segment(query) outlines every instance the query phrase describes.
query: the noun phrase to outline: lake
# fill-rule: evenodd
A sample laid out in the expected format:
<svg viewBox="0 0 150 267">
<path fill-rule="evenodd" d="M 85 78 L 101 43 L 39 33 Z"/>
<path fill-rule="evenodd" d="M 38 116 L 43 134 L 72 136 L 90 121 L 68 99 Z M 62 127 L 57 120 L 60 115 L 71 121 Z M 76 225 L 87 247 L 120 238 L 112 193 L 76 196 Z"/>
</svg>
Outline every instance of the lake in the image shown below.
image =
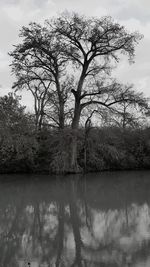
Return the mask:
<svg viewBox="0 0 150 267">
<path fill-rule="evenodd" d="M 46 267 L 50 266 L 63 267 L 67 266 L 78 267 L 89 267 L 93 266 L 110 267 L 150 267 L 150 171 L 131 171 L 129 172 L 111 172 L 83 175 L 69 175 L 65 177 L 61 176 L 52 177 L 45 175 L 1 175 L 0 190 L 0 267 Z"/>
</svg>

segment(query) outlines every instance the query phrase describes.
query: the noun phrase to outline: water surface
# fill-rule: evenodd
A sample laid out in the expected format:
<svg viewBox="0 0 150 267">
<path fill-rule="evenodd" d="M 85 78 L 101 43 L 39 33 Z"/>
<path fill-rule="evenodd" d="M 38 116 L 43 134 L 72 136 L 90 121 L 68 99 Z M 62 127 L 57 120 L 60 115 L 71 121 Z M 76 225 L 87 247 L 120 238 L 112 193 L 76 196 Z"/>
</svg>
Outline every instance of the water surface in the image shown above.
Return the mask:
<svg viewBox="0 0 150 267">
<path fill-rule="evenodd" d="M 97 266 L 106 267 L 150 267 L 150 171 L 143 172 L 111 172 L 99 174 L 89 174 L 85 176 L 80 175 L 63 177 L 61 176 L 54 177 L 38 175 L 34 176 L 18 175 L 1 175 L 0 190 L 0 267 L 21 267 L 25 266 L 36 267 L 60 266 L 85 267 Z"/>
</svg>

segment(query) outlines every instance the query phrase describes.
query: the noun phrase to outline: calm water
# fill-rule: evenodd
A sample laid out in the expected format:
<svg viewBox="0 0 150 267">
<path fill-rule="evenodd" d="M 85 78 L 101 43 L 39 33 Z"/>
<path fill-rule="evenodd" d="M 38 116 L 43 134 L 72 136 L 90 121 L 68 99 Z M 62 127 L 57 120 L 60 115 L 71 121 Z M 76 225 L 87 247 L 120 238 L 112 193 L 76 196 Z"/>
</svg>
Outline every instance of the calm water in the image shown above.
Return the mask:
<svg viewBox="0 0 150 267">
<path fill-rule="evenodd" d="M 93 266 L 110 267 L 125 267 L 129 266 L 138 267 L 150 267 L 150 171 L 144 172 L 118 172 L 99 174 L 91 174 L 86 176 L 69 176 L 66 178 L 60 177 L 54 178 L 46 176 L 29 176 L 27 181 L 25 175 L 19 176 L 5 176 L 1 175 L 0 190 L 0 267 L 15 267 L 20 266 L 41 267 L 56 266 L 89 267 Z"/>
</svg>

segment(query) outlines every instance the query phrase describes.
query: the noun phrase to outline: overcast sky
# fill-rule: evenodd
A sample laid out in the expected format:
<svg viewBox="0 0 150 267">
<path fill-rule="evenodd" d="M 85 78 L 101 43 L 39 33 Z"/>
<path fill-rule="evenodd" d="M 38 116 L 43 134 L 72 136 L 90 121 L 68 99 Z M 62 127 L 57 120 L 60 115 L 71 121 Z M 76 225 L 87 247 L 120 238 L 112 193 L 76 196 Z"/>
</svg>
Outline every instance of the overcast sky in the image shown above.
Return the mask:
<svg viewBox="0 0 150 267">
<path fill-rule="evenodd" d="M 13 50 L 13 44 L 17 44 L 19 41 L 18 35 L 20 30 L 23 25 L 28 25 L 28 23 L 32 21 L 39 22 L 43 22 L 44 20 L 56 15 L 64 10 L 75 11 L 88 16 L 95 16 L 99 17 L 107 15 L 110 15 L 121 24 L 126 26 L 129 31 L 138 31 L 144 35 L 144 38 L 136 48 L 136 52 L 135 63 L 131 65 L 125 60 L 120 63 L 119 66 L 114 75 L 121 81 L 127 83 L 134 83 L 136 90 L 144 92 L 146 96 L 150 97 L 150 92 L 149 88 L 150 80 L 150 0 L 91 0 L 93 1 L 85 0 L 0 0 L 0 77 L 0 95 L 10 91 L 13 79 L 10 74 L 10 69 L 9 65 L 11 62 L 7 52 Z M 30 99 L 28 96 L 24 95 L 24 101 L 29 103 Z"/>
</svg>

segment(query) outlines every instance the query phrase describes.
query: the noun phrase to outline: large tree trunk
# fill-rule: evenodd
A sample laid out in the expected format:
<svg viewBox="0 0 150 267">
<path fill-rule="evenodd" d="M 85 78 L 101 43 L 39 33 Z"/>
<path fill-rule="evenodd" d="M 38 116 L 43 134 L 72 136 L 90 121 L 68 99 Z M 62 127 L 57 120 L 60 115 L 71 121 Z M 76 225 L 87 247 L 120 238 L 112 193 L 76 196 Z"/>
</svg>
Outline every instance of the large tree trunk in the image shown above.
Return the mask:
<svg viewBox="0 0 150 267">
<path fill-rule="evenodd" d="M 58 108 L 60 109 L 59 112 L 59 127 L 60 129 L 64 129 L 65 122 L 64 115 L 64 103 L 62 99 L 59 104 L 60 107 Z"/>
<path fill-rule="evenodd" d="M 74 90 L 72 90 L 72 92 L 75 98 L 75 102 L 74 115 L 72 123 L 72 136 L 71 147 L 70 164 L 70 171 L 73 173 L 78 173 L 82 172 L 82 168 L 79 165 L 77 161 L 77 134 L 79 127 L 80 118 L 81 114 L 81 94 L 83 85 L 86 75 L 86 71 L 88 67 L 88 66 L 86 63 L 82 71 L 79 81 L 78 86 L 76 91 Z"/>
<path fill-rule="evenodd" d="M 70 164 L 69 172 L 72 173 L 80 173 L 82 172 L 82 168 L 79 165 L 77 160 L 78 154 L 78 149 L 77 145 L 78 141 L 78 137 L 77 135 L 79 126 L 80 114 L 81 113 L 80 108 L 80 104 L 76 104 L 75 107 L 74 117 L 72 123 L 72 133 L 70 147 Z"/>
<path fill-rule="evenodd" d="M 74 129 L 72 132 L 72 135 L 70 147 L 70 164 L 69 173 L 78 173 L 82 172 L 82 170 L 78 163 L 77 158 L 77 133 Z"/>
</svg>

